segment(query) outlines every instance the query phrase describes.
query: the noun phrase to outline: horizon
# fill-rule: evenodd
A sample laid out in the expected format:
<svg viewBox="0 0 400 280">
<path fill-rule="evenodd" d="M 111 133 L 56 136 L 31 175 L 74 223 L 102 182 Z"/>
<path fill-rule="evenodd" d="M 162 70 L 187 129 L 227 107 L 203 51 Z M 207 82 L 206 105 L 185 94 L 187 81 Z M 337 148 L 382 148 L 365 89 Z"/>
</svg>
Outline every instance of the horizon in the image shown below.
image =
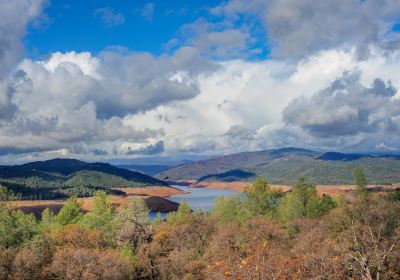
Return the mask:
<svg viewBox="0 0 400 280">
<path fill-rule="evenodd" d="M 57 157 L 18 162 L 13 162 L 2 164 L 3 166 L 20 165 L 33 162 L 42 162 L 56 160 L 76 160 L 84 162 L 93 163 L 99 162 L 100 163 L 108 163 L 115 166 L 133 165 L 142 166 L 153 166 L 157 165 L 176 166 L 187 163 L 201 161 L 206 161 L 215 158 L 244 153 L 255 153 L 267 151 L 276 151 L 292 149 L 297 150 L 302 150 L 319 153 L 318 157 L 329 153 L 333 153 L 347 155 L 357 155 L 375 157 L 381 157 L 400 156 L 400 152 L 397 153 L 388 151 L 376 152 L 344 152 L 329 150 L 325 151 L 306 149 L 308 148 L 288 147 L 284 147 L 280 148 L 276 148 L 253 151 L 242 151 L 237 153 L 213 155 L 185 155 L 177 157 L 170 157 L 166 156 L 158 157 L 151 157 L 125 158 L 87 160 L 85 158 L 63 157 Z"/>
<path fill-rule="evenodd" d="M 308 0 L 271 1 L 251 0 L 245 6 L 241 0 L 221 1 L 126 1 L 90 0 L 86 1 L 14 0 L 1 5 L 0 14 L 0 164 L 12 164 L 61 157 L 104 162 L 157 160 L 166 162 L 288 147 L 301 147 L 322 152 L 335 151 L 345 153 L 400 154 L 400 6 L 396 1 L 356 0 L 326 1 L 318 5 Z"/>
</svg>

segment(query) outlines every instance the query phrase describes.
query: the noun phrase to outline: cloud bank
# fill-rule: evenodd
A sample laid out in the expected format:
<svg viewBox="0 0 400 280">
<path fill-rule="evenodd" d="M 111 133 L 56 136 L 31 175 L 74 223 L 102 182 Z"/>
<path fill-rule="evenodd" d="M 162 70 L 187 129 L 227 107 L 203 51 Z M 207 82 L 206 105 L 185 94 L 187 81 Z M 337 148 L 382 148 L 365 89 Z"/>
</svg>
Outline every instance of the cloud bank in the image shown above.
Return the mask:
<svg viewBox="0 0 400 280">
<path fill-rule="evenodd" d="M 41 17 L 46 1 L 15 0 L 6 5 L 7 9 L 0 9 L 0 156 L 2 161 L 13 161 L 60 156 L 100 159 L 157 155 L 202 154 L 219 154 L 288 146 L 298 146 L 318 149 L 350 151 L 399 151 L 400 108 L 399 104 L 400 64 L 399 35 L 391 29 L 400 17 L 400 4 L 397 0 L 377 1 L 342 0 L 317 2 L 309 0 L 262 1 L 252 0 L 245 5 L 243 1 L 231 0 L 209 10 L 210 19 L 201 18 L 182 27 L 171 49 L 159 55 L 143 52 L 133 52 L 120 47 L 109 48 L 97 54 L 86 52 L 56 52 L 37 60 L 25 58 L 22 41 L 28 26 Z M 96 13 L 107 24 L 116 25 L 124 21 L 103 10 Z M 253 54 L 260 54 L 260 40 L 269 47 L 270 55 L 262 59 L 254 59 Z M 254 34 L 255 27 L 264 29 L 265 38 Z"/>
</svg>

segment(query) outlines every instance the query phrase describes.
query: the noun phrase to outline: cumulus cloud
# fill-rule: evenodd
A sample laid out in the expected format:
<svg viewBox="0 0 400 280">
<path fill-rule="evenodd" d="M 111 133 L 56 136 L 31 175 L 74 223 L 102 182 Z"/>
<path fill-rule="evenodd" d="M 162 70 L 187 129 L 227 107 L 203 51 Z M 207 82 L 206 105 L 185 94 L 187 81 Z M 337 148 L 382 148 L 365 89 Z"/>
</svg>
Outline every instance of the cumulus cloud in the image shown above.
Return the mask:
<svg viewBox="0 0 400 280">
<path fill-rule="evenodd" d="M 47 59 L 36 61 L 27 58 L 19 63 L 23 49 L 21 41 L 29 22 L 41 15 L 41 9 L 45 5 L 45 1 L 16 0 L 9 3 L 1 10 L 0 29 L 0 111 L 0 154 L 45 153 L 68 155 L 85 154 L 100 155 L 123 155 L 127 153 L 126 147 L 133 147 L 137 154 L 163 152 L 163 129 L 150 127 L 140 128 L 126 121 L 130 115 L 139 114 L 168 103 L 191 98 L 199 94 L 197 76 L 216 70 L 215 64 L 202 58 L 195 48 L 186 47 L 178 49 L 169 55 L 154 56 L 148 53 L 135 53 L 127 51 L 107 50 L 95 56 L 89 53 L 53 53 Z M 124 18 L 109 9 L 100 9 L 94 13 L 103 19 L 108 26 L 122 23 Z"/>
<path fill-rule="evenodd" d="M 22 37 L 26 34 L 27 25 L 40 15 L 43 8 L 47 2 L 46 0 L 7 0 L 2 3 L 0 11 L 0 79 L 7 75 L 14 67 L 23 54 L 24 48 L 21 42 Z"/>
<path fill-rule="evenodd" d="M 105 7 L 103 8 L 99 8 L 93 11 L 93 17 L 100 18 L 104 25 L 104 26 L 109 27 L 114 27 L 122 24 L 125 22 L 125 18 L 123 14 L 121 13 L 115 13 L 113 9 L 109 7 Z"/>
<path fill-rule="evenodd" d="M 377 77 L 370 87 L 364 87 L 360 81 L 360 73 L 346 73 L 341 77 L 333 82 L 330 86 L 308 98 L 302 97 L 293 101 L 284 109 L 283 113 L 284 121 L 289 124 L 298 125 L 316 136 L 325 137 L 332 137 L 350 135 L 356 135 L 363 132 L 368 133 L 376 132 L 378 130 L 392 130 L 397 126 L 396 119 L 399 118 L 400 109 L 399 108 L 400 102 L 397 98 L 393 98 L 397 92 L 390 82 L 386 83 Z"/>
<path fill-rule="evenodd" d="M 82 152 L 91 152 L 100 156 L 101 145 L 105 146 L 109 153 L 117 154 L 126 152 L 122 146 L 128 143 L 146 147 L 138 148 L 136 154 L 141 154 L 164 151 L 162 141 L 153 147 L 148 144 L 164 134 L 161 128 L 153 129 L 148 127 L 137 130 L 134 124 L 126 124 L 123 118 L 155 108 L 160 105 L 192 98 L 199 93 L 196 77 L 214 69 L 214 65 L 202 59 L 195 50 L 188 48 L 179 50 L 171 56 L 155 57 L 147 53 L 120 53 L 113 51 L 104 52 L 95 57 L 88 53 L 56 53 L 43 61 L 34 61 L 27 59 L 21 62 L 16 73 L 5 82 L 5 92 L 0 100 L 0 132 L 0 149 L 4 147 L 3 151 L 24 152 L 28 149 L 40 151 L 44 150 L 67 149 L 72 145 L 71 152 L 79 151 L 75 144 L 92 145 L 92 149 L 88 148 L 80 148 Z M 19 141 L 13 141 L 16 136 Z M 15 148 L 10 150 L 10 145 Z"/>
<path fill-rule="evenodd" d="M 396 0 L 368 0 L 364 1 L 354 0 L 333 0 L 325 1 L 303 0 L 274 0 L 270 1 L 254 0 L 244 2 L 239 0 L 233 0 L 211 9 L 212 13 L 225 16 L 229 19 L 235 21 L 242 15 L 250 14 L 258 17 L 263 23 L 268 35 L 268 42 L 272 49 L 272 54 L 276 57 L 291 58 L 302 58 L 317 51 L 340 47 L 351 47 L 356 46 L 359 58 L 365 58 L 369 53 L 369 45 L 382 45 L 387 38 L 387 34 L 400 17 L 400 2 Z"/>
<path fill-rule="evenodd" d="M 398 149 L 400 141 L 396 127 L 398 123 L 398 89 L 400 85 L 398 70 L 400 63 L 400 55 L 397 51 L 389 58 L 381 52 L 377 52 L 367 59 L 360 62 L 355 51 L 329 50 L 300 61 L 289 61 L 273 60 L 254 62 L 247 62 L 239 60 L 220 63 L 220 68 L 210 75 L 198 79 L 200 93 L 193 98 L 175 103 L 173 107 L 168 105 L 158 107 L 141 114 L 130 117 L 128 122 L 137 124 L 141 127 L 151 126 L 165 131 L 164 137 L 165 153 L 194 153 L 221 154 L 247 150 L 254 150 L 290 146 L 298 146 L 319 149 L 334 150 L 365 151 L 378 149 L 378 145 Z"/>
<path fill-rule="evenodd" d="M 192 98 L 199 93 L 195 77 L 204 72 L 211 71 L 215 66 L 211 63 L 202 59 L 196 49 L 190 48 L 179 49 L 173 56 L 155 57 L 149 54 L 143 53 L 122 56 L 114 52 L 105 52 L 100 55 L 103 63 L 99 70 L 99 74 L 105 79 L 99 80 L 104 90 L 104 94 L 98 97 L 97 105 L 100 117 L 107 117 L 111 115 L 117 115 L 119 116 L 148 110 L 162 104 L 177 100 L 183 100 Z"/>
</svg>

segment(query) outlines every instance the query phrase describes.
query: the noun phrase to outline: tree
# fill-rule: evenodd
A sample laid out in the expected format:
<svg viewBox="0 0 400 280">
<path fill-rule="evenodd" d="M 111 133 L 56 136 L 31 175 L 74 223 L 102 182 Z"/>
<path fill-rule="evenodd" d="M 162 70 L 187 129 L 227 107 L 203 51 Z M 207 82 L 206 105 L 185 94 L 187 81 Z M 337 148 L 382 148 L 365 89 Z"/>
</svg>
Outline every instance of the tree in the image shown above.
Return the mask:
<svg viewBox="0 0 400 280">
<path fill-rule="evenodd" d="M 399 257 L 398 245 L 400 241 L 400 217 L 399 219 L 400 205 L 397 203 L 391 203 L 382 199 L 379 203 L 359 203 L 353 206 L 349 214 L 350 221 L 349 230 L 343 233 L 344 239 L 348 241 L 345 253 L 349 254 L 351 258 L 349 260 L 356 278 L 372 280 L 389 279 L 399 279 L 400 274 L 400 270 L 398 265 Z"/>
<path fill-rule="evenodd" d="M 60 211 L 58 215 L 57 215 L 55 219 L 57 223 L 63 226 L 70 224 L 76 223 L 81 219 L 83 214 L 81 209 L 81 205 L 78 201 L 77 197 L 73 195 L 67 202 Z"/>
<path fill-rule="evenodd" d="M 283 200 L 279 208 L 279 212 L 281 217 L 284 221 L 288 221 L 299 218 L 306 217 L 308 213 L 313 213 L 312 208 L 317 205 L 317 198 L 318 194 L 314 185 L 303 177 L 295 183 L 290 194 L 287 194 Z"/>
<path fill-rule="evenodd" d="M 186 200 L 187 199 L 183 199 L 180 204 L 177 211 L 169 214 L 167 220 L 169 223 L 176 224 L 186 224 L 188 218 L 192 212 Z"/>
<path fill-rule="evenodd" d="M 309 217 L 317 217 L 321 216 L 325 214 L 331 209 L 337 206 L 330 196 L 325 195 L 320 198 L 316 189 L 315 185 L 310 182 L 304 178 L 300 178 L 295 184 L 292 189 L 291 193 L 286 195 L 279 207 L 278 211 L 282 220 L 286 222 L 296 219 L 300 218 Z"/>
<path fill-rule="evenodd" d="M 67 248 L 72 248 L 76 249 L 81 248 L 85 248 L 96 249 L 100 248 L 104 245 L 102 241 L 100 233 L 97 231 L 91 230 L 77 224 L 69 224 L 64 227 L 60 228 L 54 232 L 52 236 L 53 242 L 58 249 Z"/>
<path fill-rule="evenodd" d="M 134 198 L 129 201 L 127 206 L 123 207 L 117 216 L 116 221 L 116 231 L 117 239 L 123 246 L 127 245 L 129 250 L 132 252 L 136 250 L 138 243 L 149 238 L 151 232 L 150 227 L 150 223 L 148 217 L 148 213 L 149 211 L 144 200 L 139 198 Z"/>
<path fill-rule="evenodd" d="M 6 187 L 0 185 L 0 208 L 5 208 L 7 202 L 13 200 L 14 198 L 14 193 Z"/>
<path fill-rule="evenodd" d="M 51 262 L 52 255 L 51 251 L 50 256 L 40 248 L 42 246 L 36 246 L 36 244 L 31 244 L 20 249 L 13 261 L 12 267 L 12 271 L 9 279 L 22 280 L 36 280 L 48 278 L 46 269 L 43 268 Z"/>
<path fill-rule="evenodd" d="M 94 249 L 78 248 L 80 249 L 66 248 L 55 253 L 53 260 L 49 269 L 51 274 L 56 279 L 93 280 L 91 279 L 113 279 L 118 280 L 131 279 L 131 263 L 122 259 L 117 251 L 109 250 L 99 251 Z"/>
<path fill-rule="evenodd" d="M 361 199 L 364 200 L 368 199 L 369 195 L 369 193 L 367 187 L 367 182 L 363 169 L 360 167 L 356 167 L 353 171 L 353 177 L 355 181 L 357 194 L 358 194 Z"/>
<path fill-rule="evenodd" d="M 14 199 L 14 193 L 6 187 L 1 185 L 0 186 L 0 201 L 9 201 Z"/>
<path fill-rule="evenodd" d="M 254 183 L 245 189 L 245 192 L 247 199 L 248 204 L 254 215 L 261 215 L 266 214 L 274 210 L 278 207 L 281 202 L 283 194 L 282 190 L 272 190 L 269 185 L 267 180 L 261 178 L 257 178 Z"/>
<path fill-rule="evenodd" d="M 307 212 L 306 216 L 311 218 L 318 217 L 322 216 L 330 210 L 336 207 L 336 204 L 333 199 L 329 196 L 325 194 L 321 197 L 321 198 L 317 196 L 313 196 L 310 200 L 307 206 Z"/>
<path fill-rule="evenodd" d="M 28 215 L 19 210 L 10 212 L 4 209 L 0 211 L 0 248 L 17 247 L 27 242 L 33 238 L 38 232 L 38 225 L 35 218 L 32 214 Z"/>
<path fill-rule="evenodd" d="M 95 229 L 100 230 L 104 229 L 109 226 L 110 223 L 114 217 L 115 213 L 115 207 L 111 202 L 109 196 L 104 192 L 100 191 L 95 194 L 93 198 L 93 204 L 92 209 L 88 213 L 84 215 L 80 223 L 85 226 L 91 229 Z"/>
<path fill-rule="evenodd" d="M 216 199 L 214 203 L 213 211 L 212 212 L 212 216 L 218 219 L 221 223 L 225 223 L 233 221 L 242 222 L 246 220 L 252 216 L 252 212 L 248 208 L 246 203 L 238 196 L 230 196 L 232 197 L 221 196 Z"/>
<path fill-rule="evenodd" d="M 53 211 L 51 209 L 47 208 L 42 212 L 41 219 L 39 225 L 42 231 L 46 230 L 50 231 L 57 226 L 56 218 Z"/>
<path fill-rule="evenodd" d="M 111 201 L 109 196 L 104 192 L 98 191 L 93 198 L 93 206 L 90 212 L 86 213 L 79 222 L 82 225 L 92 230 L 95 230 L 100 232 L 105 242 L 112 243 L 115 241 L 115 217 L 116 211 L 114 206 Z"/>
</svg>

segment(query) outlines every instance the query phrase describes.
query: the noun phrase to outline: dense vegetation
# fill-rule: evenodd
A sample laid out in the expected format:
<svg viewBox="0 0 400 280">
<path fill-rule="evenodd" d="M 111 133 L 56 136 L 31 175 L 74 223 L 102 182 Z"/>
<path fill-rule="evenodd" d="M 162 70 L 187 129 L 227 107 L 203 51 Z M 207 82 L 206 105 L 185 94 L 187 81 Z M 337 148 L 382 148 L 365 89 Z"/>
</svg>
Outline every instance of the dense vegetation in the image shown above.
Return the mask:
<svg viewBox="0 0 400 280">
<path fill-rule="evenodd" d="M 366 182 L 362 169 L 353 171 L 357 185 L 357 199 L 349 203 L 342 197 L 319 196 L 313 184 L 303 177 L 294 184 L 292 192 L 286 193 L 269 187 L 267 181 L 258 179 L 246 190 L 244 196 L 230 197 L 221 197 L 216 203 L 213 211 L 209 213 L 192 212 L 185 202 L 164 221 L 159 217 L 149 222 L 146 206 L 142 200 L 135 199 L 117 212 L 104 192 L 97 192 L 92 209 L 89 213 L 83 213 L 76 197 L 71 198 L 56 216 L 49 210 L 44 211 L 40 220 L 19 211 L 8 211 L 5 202 L 0 207 L 0 279 L 214 279 L 400 279 L 400 197 L 399 192 L 378 196 L 366 192 Z M 0 188 L 0 198 L 2 202 L 12 198 L 12 193 L 6 188 Z"/>
<path fill-rule="evenodd" d="M 160 178 L 179 179 L 195 179 L 201 181 L 250 181 L 258 177 L 268 178 L 271 183 L 278 184 L 292 184 L 300 177 L 306 177 L 318 184 L 350 184 L 353 182 L 352 171 L 356 166 L 362 166 L 370 183 L 379 184 L 387 184 L 400 181 L 400 162 L 399 157 L 395 155 L 379 156 L 361 155 L 353 154 L 329 153 L 321 154 L 317 152 L 308 150 L 292 148 L 269 150 L 255 152 L 247 152 L 218 157 L 207 160 L 183 164 L 165 171 L 156 175 Z"/>
<path fill-rule="evenodd" d="M 167 185 L 164 182 L 144 174 L 120 168 L 104 163 L 88 163 L 71 159 L 54 159 L 49 161 L 37 162 L 33 162 L 21 165 L 13 166 L 0 166 L 0 183 L 12 190 L 19 199 L 49 199 L 69 197 L 73 195 L 81 197 L 93 196 L 95 192 L 100 190 L 110 194 L 120 194 L 120 192 L 110 189 L 113 187 L 139 187 L 149 185 Z"/>
</svg>

